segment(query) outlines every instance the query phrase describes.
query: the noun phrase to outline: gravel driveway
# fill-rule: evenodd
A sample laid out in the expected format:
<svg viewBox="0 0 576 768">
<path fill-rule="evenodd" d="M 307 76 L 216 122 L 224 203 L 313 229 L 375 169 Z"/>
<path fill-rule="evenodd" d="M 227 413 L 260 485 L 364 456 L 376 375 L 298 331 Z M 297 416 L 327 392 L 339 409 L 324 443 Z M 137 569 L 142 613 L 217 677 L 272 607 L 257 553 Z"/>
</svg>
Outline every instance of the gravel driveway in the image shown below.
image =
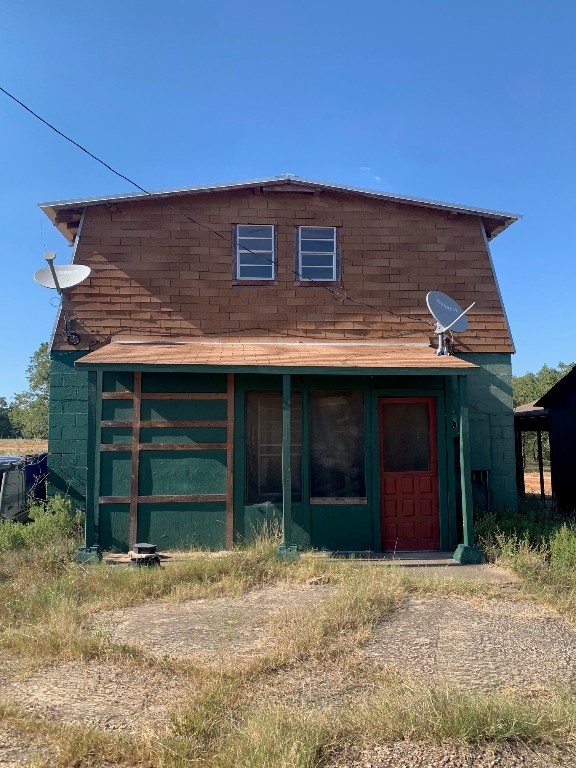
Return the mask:
<svg viewBox="0 0 576 768">
<path fill-rule="evenodd" d="M 425 679 L 487 690 L 513 688 L 532 695 L 576 682 L 576 632 L 572 626 L 551 609 L 503 595 L 501 599 L 448 597 L 411 599 L 376 627 L 373 638 L 360 652 L 378 665 L 397 666 Z M 81 723 L 105 730 L 118 730 L 130 733 L 160 731 L 169 724 L 169 712 L 174 712 L 193 690 L 191 680 L 159 668 L 144 672 L 129 662 L 76 661 L 35 668 L 17 659 L 5 659 L 0 672 L 1 698 L 38 715 L 70 723 Z M 275 586 L 241 596 L 167 604 L 152 603 L 133 608 L 104 613 L 95 618 L 95 629 L 105 629 L 114 641 L 132 644 L 154 658 L 170 657 L 216 666 L 238 664 L 268 649 L 267 622 L 272 613 L 291 609 L 312 610 L 335 591 L 333 586 L 318 584 L 311 586 Z M 442 766 L 446 768 L 576 765 L 573 755 L 539 754 L 531 751 L 445 748 L 405 743 L 369 746 L 335 755 L 331 765 L 338 768 L 369 768 Z M 306 690 L 311 704 L 323 705 L 342 695 L 344 707 L 356 694 L 359 678 L 340 691 L 331 685 L 329 665 L 320 665 L 306 682 L 289 678 L 300 670 L 281 671 L 277 690 Z M 16 733 L 0 729 L 0 768 L 29 765 L 30 744 Z"/>
</svg>

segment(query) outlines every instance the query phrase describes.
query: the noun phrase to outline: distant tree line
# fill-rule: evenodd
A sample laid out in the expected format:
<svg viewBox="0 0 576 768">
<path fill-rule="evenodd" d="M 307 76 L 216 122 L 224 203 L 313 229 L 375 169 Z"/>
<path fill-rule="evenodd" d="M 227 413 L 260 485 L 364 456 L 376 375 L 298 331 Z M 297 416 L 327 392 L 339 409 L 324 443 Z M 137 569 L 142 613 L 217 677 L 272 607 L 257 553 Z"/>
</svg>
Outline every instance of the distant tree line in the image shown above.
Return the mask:
<svg viewBox="0 0 576 768">
<path fill-rule="evenodd" d="M 48 343 L 43 342 L 31 357 L 27 370 L 28 389 L 15 395 L 11 403 L 4 397 L 0 396 L 0 438 L 46 439 L 48 435 L 48 410 L 50 366 Z"/>
<path fill-rule="evenodd" d="M 575 362 L 567 364 L 560 361 L 555 369 L 545 365 L 536 373 L 529 372 L 521 376 L 513 376 L 512 379 L 514 407 L 536 401 L 542 396 L 575 366 Z M 537 463 L 537 443 L 536 432 L 525 432 L 522 437 L 524 453 L 525 467 Z M 542 433 L 542 450 L 544 463 L 550 463 L 550 452 L 548 434 Z"/>
</svg>

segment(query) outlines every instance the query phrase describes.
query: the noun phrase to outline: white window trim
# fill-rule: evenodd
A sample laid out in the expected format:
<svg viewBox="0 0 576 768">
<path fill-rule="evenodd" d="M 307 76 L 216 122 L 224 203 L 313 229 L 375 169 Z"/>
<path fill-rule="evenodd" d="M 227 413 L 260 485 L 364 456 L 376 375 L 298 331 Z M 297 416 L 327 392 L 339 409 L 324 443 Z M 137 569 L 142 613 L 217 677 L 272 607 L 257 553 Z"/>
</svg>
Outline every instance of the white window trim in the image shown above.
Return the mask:
<svg viewBox="0 0 576 768">
<path fill-rule="evenodd" d="M 297 265 L 298 279 L 304 282 L 334 282 L 338 280 L 338 236 L 337 227 L 330 227 L 305 225 L 298 227 L 297 254 Z M 320 255 L 325 256 L 332 255 L 332 277 L 315 279 L 311 277 L 305 277 L 303 273 L 303 269 L 315 269 L 315 267 L 305 266 L 302 262 L 302 231 L 309 229 L 318 229 L 331 230 L 333 233 L 333 238 L 334 248 L 331 254 L 325 251 L 319 252 L 307 251 L 304 255 Z M 319 267 L 316 269 L 326 269 L 326 267 Z"/>
<path fill-rule="evenodd" d="M 273 282 L 276 278 L 276 229 L 275 225 L 267 224 L 243 224 L 234 224 L 234 258 L 235 262 L 234 267 L 234 278 L 236 281 L 249 282 Z M 240 246 L 240 230 L 244 227 L 269 227 L 271 230 L 272 248 L 271 257 L 271 277 L 263 277 L 241 276 Z M 264 250 L 261 251 L 250 249 L 251 252 L 257 254 L 261 253 L 266 255 L 267 258 L 270 254 L 270 250 Z M 246 239 L 259 239 L 251 237 Z"/>
</svg>

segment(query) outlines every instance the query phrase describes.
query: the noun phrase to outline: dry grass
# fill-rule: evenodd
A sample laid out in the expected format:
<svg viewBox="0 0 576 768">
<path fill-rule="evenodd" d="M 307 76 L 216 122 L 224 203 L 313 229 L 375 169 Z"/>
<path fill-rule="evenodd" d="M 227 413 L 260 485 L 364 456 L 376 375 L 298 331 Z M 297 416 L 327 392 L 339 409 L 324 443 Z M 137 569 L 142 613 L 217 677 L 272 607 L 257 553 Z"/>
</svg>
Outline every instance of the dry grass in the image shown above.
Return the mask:
<svg viewBox="0 0 576 768">
<path fill-rule="evenodd" d="M 0 456 L 18 456 L 30 454 L 44 453 L 48 451 L 48 442 L 45 440 L 34 440 L 18 438 L 19 439 L 0 439 Z"/>
<path fill-rule="evenodd" d="M 375 662 L 361 657 L 357 649 L 370 638 L 374 625 L 413 595 L 464 595 L 479 601 L 502 594 L 498 585 L 411 576 L 401 569 L 303 556 L 291 563 L 276 557 L 276 541 L 273 537 L 217 558 L 204 553 L 160 569 L 129 569 L 99 565 L 83 567 L 69 560 L 69 540 L 5 551 L 0 562 L 0 648 L 5 652 L 49 662 L 77 659 L 116 660 L 132 669 L 160 669 L 194 681 L 188 700 L 165 731 L 127 736 L 35 718 L 7 704 L 0 706 L 0 719 L 27 738 L 46 736 L 47 752 L 36 764 L 54 768 L 100 766 L 179 768 L 196 765 L 218 768 L 313 768 L 325 764 L 341 744 L 360 745 L 408 739 L 425 742 L 562 744 L 576 742 L 576 705 L 573 695 L 558 693 L 540 701 L 505 693 L 477 694 L 424 683 L 409 676 L 376 667 Z M 229 670 L 153 658 L 131 646 L 118 646 L 92 629 L 94 613 L 145 603 L 234 596 L 265 585 L 306 583 L 310 578 L 330 583 L 335 591 L 314 610 L 284 610 L 270 620 L 271 643 L 263 654 Z M 313 705 L 281 682 L 296 670 L 333 679 L 355 676 L 359 681 L 372 679 L 377 685 L 352 687 L 343 705 L 337 695 L 329 704 L 320 700 Z"/>
</svg>

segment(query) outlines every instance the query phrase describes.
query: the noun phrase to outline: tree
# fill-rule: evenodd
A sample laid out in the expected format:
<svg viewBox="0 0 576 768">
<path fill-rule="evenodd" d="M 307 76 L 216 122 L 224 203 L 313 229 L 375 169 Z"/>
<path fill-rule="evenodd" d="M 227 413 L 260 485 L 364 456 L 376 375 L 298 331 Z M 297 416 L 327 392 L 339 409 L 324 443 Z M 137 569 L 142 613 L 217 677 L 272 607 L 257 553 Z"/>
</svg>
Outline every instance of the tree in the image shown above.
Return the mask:
<svg viewBox="0 0 576 768">
<path fill-rule="evenodd" d="M 44 342 L 32 355 L 27 371 L 29 389 L 16 395 L 10 409 L 10 420 L 15 431 L 25 438 L 30 439 L 46 439 L 48 434 L 48 409 L 50 366 L 48 343 Z"/>
<path fill-rule="evenodd" d="M 512 376 L 514 406 L 516 406 L 532 402 L 540 398 L 565 375 L 574 367 L 575 363 L 566 364 L 560 361 L 557 368 L 551 368 L 545 365 L 535 374 L 530 372 L 520 377 Z"/>
<path fill-rule="evenodd" d="M 12 409 L 5 398 L 0 396 L 0 439 L 8 439 L 18 436 L 11 420 L 11 413 Z"/>
</svg>

